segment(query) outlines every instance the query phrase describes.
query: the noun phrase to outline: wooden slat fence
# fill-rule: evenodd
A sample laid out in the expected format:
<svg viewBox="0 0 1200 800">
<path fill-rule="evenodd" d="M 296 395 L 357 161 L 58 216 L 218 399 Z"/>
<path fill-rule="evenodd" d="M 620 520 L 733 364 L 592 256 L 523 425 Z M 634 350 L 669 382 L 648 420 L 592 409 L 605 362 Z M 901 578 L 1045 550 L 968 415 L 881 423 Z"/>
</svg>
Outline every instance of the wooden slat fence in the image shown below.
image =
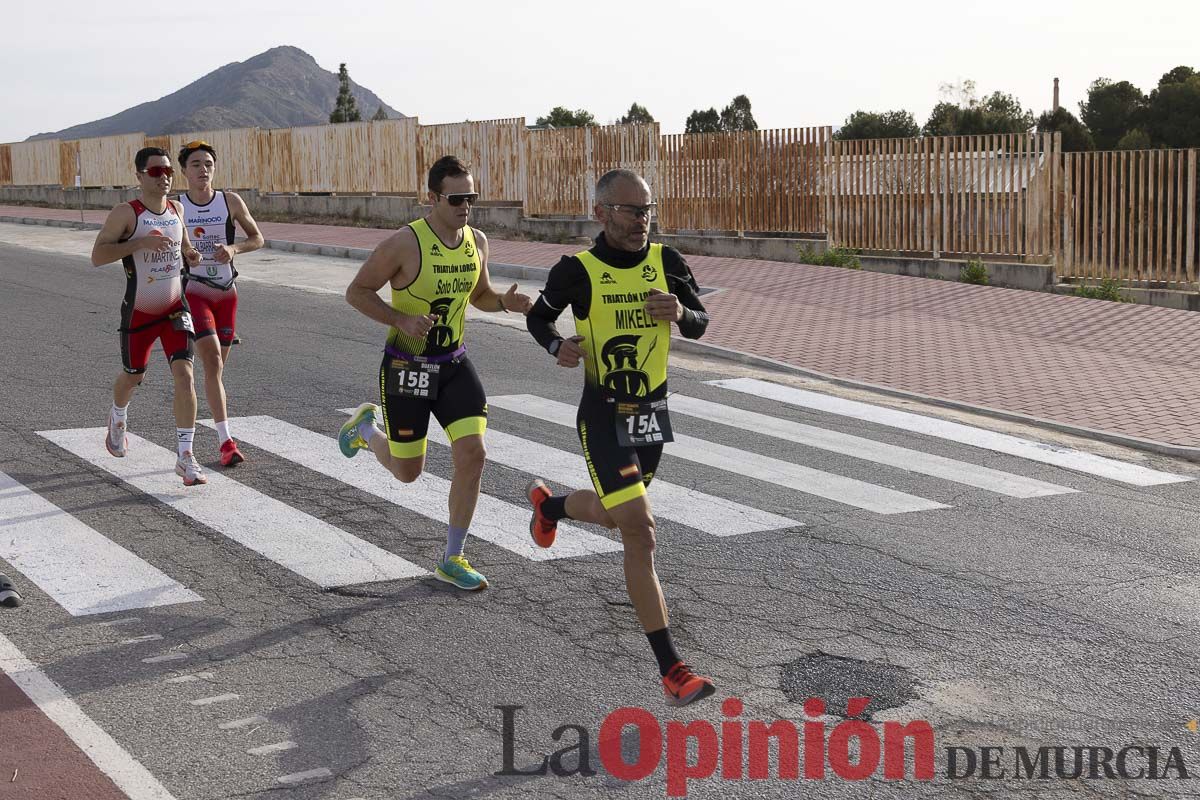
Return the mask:
<svg viewBox="0 0 1200 800">
<path fill-rule="evenodd" d="M 178 167 L 177 156 L 184 144 L 198 140 L 208 142 L 217 152 L 214 185 L 219 188 L 238 189 L 260 188 L 263 179 L 259 140 L 260 130 L 256 128 L 233 129 L 198 131 L 176 134 L 165 137 L 146 138 L 147 145 L 161 146 L 170 153 L 174 164 Z M 181 169 L 176 175 L 174 186 L 178 191 L 187 191 L 188 185 Z M 165 138 L 166 144 L 160 143 Z"/>
<path fill-rule="evenodd" d="M 56 140 L 40 140 L 32 142 L 13 143 L 9 145 L 12 167 L 12 185 L 17 186 L 61 185 L 60 152 L 60 142 Z"/>
<path fill-rule="evenodd" d="M 138 133 L 98 138 L 82 139 L 77 141 L 83 186 L 133 187 L 138 185 L 134 159 L 137 152 L 145 146 L 145 134 Z M 62 186 L 74 187 L 74 164 L 67 164 L 64 158 L 64 177 L 69 174 L 69 180 L 64 180 Z"/>
<path fill-rule="evenodd" d="M 750 232 L 792 231 L 817 233 L 823 231 L 825 204 L 821 191 L 824 159 L 831 131 L 830 127 L 776 129 L 763 131 L 668 135 L 661 137 L 660 161 L 659 226 L 667 230 L 704 230 Z"/>
<path fill-rule="evenodd" d="M 523 200 L 525 188 L 523 158 L 526 130 L 523 118 L 508 119 L 425 126 L 420 126 L 417 137 L 417 183 L 413 188 L 423 200 L 427 195 L 427 175 L 434 162 L 446 155 L 455 155 L 470 165 L 476 189 L 484 200 Z"/>
<path fill-rule="evenodd" d="M 1085 279 L 1116 278 L 1122 281 L 1192 288 L 1200 278 L 1199 149 L 1062 154 L 1056 134 L 1024 134 L 833 142 L 830 127 L 661 136 L 657 124 L 528 131 L 522 118 L 428 126 L 408 119 L 268 130 L 254 128 L 202 131 L 153 137 L 137 134 L 70 141 L 44 140 L 0 145 L 0 185 L 73 187 L 78 168 L 85 186 L 134 186 L 133 155 L 143 145 L 161 146 L 174 156 L 185 141 L 208 140 L 218 151 L 217 185 L 268 192 L 424 193 L 427 170 L 437 157 L 453 153 L 470 163 L 483 199 L 523 202 L 528 215 L 590 216 L 596 179 L 610 168 L 627 167 L 645 176 L 659 205 L 657 222 L 662 230 L 827 233 L 831 244 L 872 251 L 1055 260 L 1063 277 Z M 187 188 L 181 174 L 175 188 Z"/>
<path fill-rule="evenodd" d="M 830 244 L 865 250 L 986 256 L 993 255 L 1046 258 L 1056 251 L 1055 195 L 1058 137 L 1049 133 L 847 141 L 832 142 L 824 182 L 826 217 Z"/>
<path fill-rule="evenodd" d="M 637 125 L 622 125 L 528 131 L 525 161 L 527 180 L 525 208 L 527 214 L 554 216 L 590 216 L 594 206 L 596 180 L 609 170 L 622 168 L 636 171 L 646 179 L 654 196 L 658 197 L 661 187 L 661 174 L 659 168 L 659 136 L 657 123 Z"/>
<path fill-rule="evenodd" d="M 1193 290 L 1197 279 L 1198 196 L 1197 167 L 1200 149 L 1066 153 L 1063 160 L 1064 239 L 1060 273 L 1063 277 L 1085 279 L 1112 278 L 1126 282 Z"/>
<path fill-rule="evenodd" d="M 525 214 L 544 216 L 587 216 L 592 212 L 589 203 L 595 179 L 589 164 L 590 135 L 587 128 L 566 128 L 562 129 L 529 131 L 526 140 L 526 195 L 524 199 Z"/>
</svg>

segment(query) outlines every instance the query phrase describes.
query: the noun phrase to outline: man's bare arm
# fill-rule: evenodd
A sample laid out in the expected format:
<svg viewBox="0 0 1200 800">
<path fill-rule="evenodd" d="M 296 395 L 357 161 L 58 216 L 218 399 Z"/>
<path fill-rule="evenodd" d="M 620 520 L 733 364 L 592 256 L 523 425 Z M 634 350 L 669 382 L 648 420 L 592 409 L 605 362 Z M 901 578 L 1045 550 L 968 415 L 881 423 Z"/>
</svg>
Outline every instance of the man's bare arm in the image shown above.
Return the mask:
<svg viewBox="0 0 1200 800">
<path fill-rule="evenodd" d="M 378 296 L 378 291 L 398 275 L 404 276 L 407 270 L 414 276 L 419 267 L 419 252 L 415 235 L 410 229 L 405 228 L 378 245 L 350 283 L 345 294 L 348 303 L 369 318 L 384 325 L 397 328 L 412 336 L 423 336 L 438 319 L 434 314 L 408 315 L 400 313 Z"/>
<path fill-rule="evenodd" d="M 96 239 L 91 256 L 93 266 L 102 266 L 125 258 L 142 249 L 153 249 L 161 252 L 170 247 L 170 241 L 163 237 L 149 237 L 128 241 L 120 241 L 133 232 L 136 216 L 131 206 L 123 202 L 112 209 Z"/>
</svg>

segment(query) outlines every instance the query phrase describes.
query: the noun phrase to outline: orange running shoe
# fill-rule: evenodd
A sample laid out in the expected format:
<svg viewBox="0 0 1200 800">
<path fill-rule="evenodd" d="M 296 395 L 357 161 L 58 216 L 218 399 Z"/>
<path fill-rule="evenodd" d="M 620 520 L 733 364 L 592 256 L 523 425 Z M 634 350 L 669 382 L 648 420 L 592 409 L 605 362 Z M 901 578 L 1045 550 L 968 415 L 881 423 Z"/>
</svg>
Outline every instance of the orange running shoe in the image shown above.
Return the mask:
<svg viewBox="0 0 1200 800">
<path fill-rule="evenodd" d="M 544 517 L 541 510 L 543 502 L 552 495 L 542 479 L 534 479 L 527 487 L 527 496 L 533 509 L 530 525 L 530 531 L 533 539 L 538 546 L 544 548 L 550 548 L 555 541 L 557 530 L 557 522 Z"/>
<path fill-rule="evenodd" d="M 244 462 L 244 458 L 237 446 L 236 442 L 231 438 L 222 443 L 220 447 L 220 462 L 223 467 L 232 467 Z"/>
<path fill-rule="evenodd" d="M 666 676 L 662 678 L 666 703 L 670 706 L 684 706 L 713 694 L 715 690 L 715 686 L 709 678 L 694 674 L 688 666 L 681 661 L 674 665 Z"/>
</svg>

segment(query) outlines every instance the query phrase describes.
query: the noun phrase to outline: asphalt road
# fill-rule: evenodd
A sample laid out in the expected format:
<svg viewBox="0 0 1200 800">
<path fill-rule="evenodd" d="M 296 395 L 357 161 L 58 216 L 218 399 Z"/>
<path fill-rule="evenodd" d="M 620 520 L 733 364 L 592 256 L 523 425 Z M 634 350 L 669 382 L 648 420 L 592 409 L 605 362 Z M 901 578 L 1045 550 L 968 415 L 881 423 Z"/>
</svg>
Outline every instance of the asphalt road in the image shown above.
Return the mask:
<svg viewBox="0 0 1200 800">
<path fill-rule="evenodd" d="M 619 552 L 538 561 L 474 537 L 467 552 L 492 586 L 470 595 L 424 576 L 324 588 L 50 441 L 42 432 L 103 426 L 119 361 L 116 330 L 124 280 L 118 265 L 93 269 L 85 257 L 93 233 L 1 226 L 0 240 L 0 471 L 203 599 L 105 614 L 72 614 L 0 553 L 0 569 L 18 582 L 27 602 L 18 610 L 0 609 L 0 631 L 179 800 L 230 798 L 663 797 L 668 789 L 665 763 L 643 781 L 624 781 L 605 772 L 598 743 L 603 720 L 618 707 L 645 707 L 661 720 L 727 722 L 721 700 L 742 699 L 741 721 L 804 720 L 804 699 L 825 698 L 832 732 L 850 696 L 870 695 L 872 722 L 928 720 L 936 734 L 936 780 L 843 780 L 827 769 L 824 781 L 697 779 L 688 784 L 690 797 L 911 797 L 991 793 L 1002 796 L 1186 796 L 1191 780 L 1013 779 L 1014 747 L 1143 745 L 1178 750 L 1190 773 L 1200 773 L 1200 736 L 1186 726 L 1200 714 L 1196 659 L 1200 649 L 1200 489 L 1194 480 L 1145 487 L 717 386 L 711 380 L 755 379 L 1034 438 L 1051 454 L 1069 445 L 1189 479 L 1200 475 L 1195 465 L 1020 428 L 695 356 L 673 358 L 672 389 L 680 395 L 1049 483 L 1064 493 L 1020 498 L 909 469 L 674 412 L 675 433 L 703 440 L 708 456 L 683 457 L 669 444 L 658 479 L 798 523 L 730 535 L 659 515 L 657 562 L 681 652 L 719 686 L 715 697 L 682 710 L 664 708 L 649 648 L 624 593 Z M 374 398 L 382 331 L 348 307 L 339 295 L 356 263 L 265 251 L 242 260 L 240 335 L 226 378 L 235 437 L 241 416 L 269 417 L 326 437 L 335 437 L 346 408 Z M 400 504 L 405 485 L 390 500 L 269 451 L 307 441 L 302 431 L 242 447 L 249 461 L 227 475 L 268 497 L 430 571 L 444 543 L 444 525 Z M 496 398 L 528 395 L 574 405 L 582 374 L 557 368 L 512 317 L 501 324 L 471 323 L 467 342 L 492 401 L 489 430 L 577 455 L 572 429 L 531 416 L 530 403 Z M 587 730 L 593 777 L 495 775 L 505 766 L 500 706 L 517 706 L 512 763 L 523 770 L 578 739 L 567 723 Z M 130 431 L 169 450 L 173 442 L 168 369 L 157 352 L 130 411 Z M 891 501 L 897 492 L 943 507 L 886 514 L 783 485 L 801 478 L 789 464 L 869 484 L 870 503 Z M 947 779 L 947 748 L 1005 747 L 1005 778 Z M 484 494 L 520 506 L 529 471 L 492 461 L 484 475 Z M 26 520 L 0 517 L 0 549 L 37 534 Z M 6 785 L 5 739 L 22 733 L 0 728 L 0 798 L 22 797 L 19 779 Z M 211 473 L 219 472 L 215 434 L 201 428 L 196 453 Z M 430 443 L 428 473 L 450 478 L 448 449 Z M 364 455 L 351 463 L 357 474 L 382 471 Z M 283 522 L 269 535 L 286 544 L 291 531 Z M 637 741 L 626 737 L 624 753 L 634 761 Z M 326 770 L 285 785 L 278 778 Z"/>
</svg>

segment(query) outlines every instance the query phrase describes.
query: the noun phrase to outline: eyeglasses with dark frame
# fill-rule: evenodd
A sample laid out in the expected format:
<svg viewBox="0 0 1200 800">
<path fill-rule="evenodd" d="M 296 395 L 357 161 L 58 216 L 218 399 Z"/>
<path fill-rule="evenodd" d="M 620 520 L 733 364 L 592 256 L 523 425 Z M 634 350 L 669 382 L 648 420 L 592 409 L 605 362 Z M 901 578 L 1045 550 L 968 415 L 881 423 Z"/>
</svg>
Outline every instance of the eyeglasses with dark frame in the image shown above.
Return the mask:
<svg viewBox="0 0 1200 800">
<path fill-rule="evenodd" d="M 159 178 L 165 175 L 169 177 L 173 176 L 175 170 L 170 166 L 165 166 L 155 165 L 153 166 L 149 166 L 145 169 L 139 171 L 153 178 Z"/>
<path fill-rule="evenodd" d="M 646 205 L 616 204 L 603 204 L 606 208 L 625 213 L 635 218 L 644 218 L 649 219 L 657 207 L 657 203 L 653 202 Z"/>
<path fill-rule="evenodd" d="M 439 192 L 437 196 L 445 198 L 450 206 L 459 207 L 465 202 L 472 205 L 479 201 L 479 193 L 463 193 L 443 194 Z"/>
</svg>

